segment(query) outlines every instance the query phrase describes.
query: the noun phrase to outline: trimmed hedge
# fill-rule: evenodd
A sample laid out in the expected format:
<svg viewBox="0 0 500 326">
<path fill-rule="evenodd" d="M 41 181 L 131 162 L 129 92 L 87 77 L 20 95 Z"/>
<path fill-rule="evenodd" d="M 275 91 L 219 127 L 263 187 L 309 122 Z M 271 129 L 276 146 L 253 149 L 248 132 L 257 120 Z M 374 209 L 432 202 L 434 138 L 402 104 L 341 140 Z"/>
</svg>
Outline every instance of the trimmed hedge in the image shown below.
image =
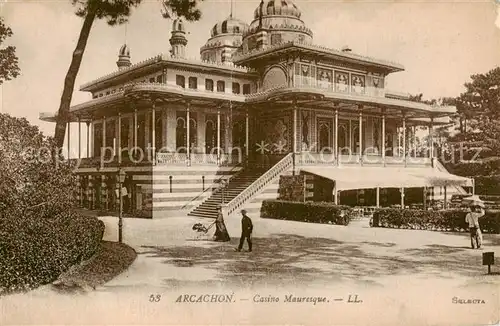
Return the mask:
<svg viewBox="0 0 500 326">
<path fill-rule="evenodd" d="M 336 205 L 330 202 L 297 202 L 278 200 L 264 200 L 262 204 L 261 213 L 261 218 L 266 218 L 286 220 L 327 224 L 348 225 L 352 215 L 352 208 L 348 206 Z M 344 212 L 344 216 L 340 216 L 342 211 Z"/>
<path fill-rule="evenodd" d="M 49 219 L 29 217 L 13 217 L 0 219 L 0 295 L 16 291 L 28 290 L 53 281 L 63 272 L 72 266 L 90 258 L 98 249 L 104 233 L 104 223 L 96 218 L 83 216 L 71 213 L 67 214 L 56 219 Z"/>
<path fill-rule="evenodd" d="M 448 231 L 465 232 L 469 230 L 468 225 L 465 221 L 466 212 L 459 210 L 431 211 L 417 210 L 405 210 L 388 208 L 375 211 L 373 218 L 373 227 L 401 228 L 406 229 L 432 230 L 437 231 Z M 481 229 L 484 233 L 500 234 L 500 211 L 486 211 L 486 215 L 479 220 Z"/>
</svg>

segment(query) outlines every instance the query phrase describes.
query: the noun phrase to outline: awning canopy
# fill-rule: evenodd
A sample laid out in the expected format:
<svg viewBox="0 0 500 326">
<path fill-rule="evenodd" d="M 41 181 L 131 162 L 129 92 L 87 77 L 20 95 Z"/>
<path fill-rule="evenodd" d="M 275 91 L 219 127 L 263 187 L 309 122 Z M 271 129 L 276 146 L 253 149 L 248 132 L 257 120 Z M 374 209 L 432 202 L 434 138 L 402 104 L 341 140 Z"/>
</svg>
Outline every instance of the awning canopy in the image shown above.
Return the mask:
<svg viewBox="0 0 500 326">
<path fill-rule="evenodd" d="M 300 169 L 302 171 L 320 176 L 335 181 L 337 190 L 363 189 L 380 188 L 400 188 L 444 186 L 472 186 L 471 179 L 439 171 L 433 168 L 412 168 L 370 167 L 333 167 L 325 168 L 308 167 Z"/>
</svg>

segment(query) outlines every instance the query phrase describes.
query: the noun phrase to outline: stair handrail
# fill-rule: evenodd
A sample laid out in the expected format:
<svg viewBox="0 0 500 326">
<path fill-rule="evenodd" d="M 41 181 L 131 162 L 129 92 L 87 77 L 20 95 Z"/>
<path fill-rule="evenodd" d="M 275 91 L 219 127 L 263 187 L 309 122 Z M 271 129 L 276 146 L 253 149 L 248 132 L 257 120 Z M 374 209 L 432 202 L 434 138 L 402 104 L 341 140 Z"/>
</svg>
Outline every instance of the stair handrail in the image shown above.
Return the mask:
<svg viewBox="0 0 500 326">
<path fill-rule="evenodd" d="M 235 211 L 244 205 L 247 201 L 251 199 L 260 191 L 282 173 L 288 169 L 293 165 L 293 153 L 289 153 L 253 182 L 233 199 L 227 203 L 222 205 L 222 209 L 224 216 L 228 216 Z"/>
<path fill-rule="evenodd" d="M 181 210 L 185 209 L 189 204 L 197 199 L 210 189 L 213 189 L 213 184 L 215 184 L 220 183 L 220 182 L 223 178 L 227 177 L 226 175 L 222 175 L 221 177 L 216 180 L 212 182 L 212 186 L 210 186 L 205 189 L 187 202 L 186 203 L 186 204 L 182 206 Z M 237 165 L 230 169 L 229 172 L 231 172 L 236 168 L 241 166 Z M 232 179 L 235 175 L 231 174 L 229 174 L 229 179 Z"/>
</svg>

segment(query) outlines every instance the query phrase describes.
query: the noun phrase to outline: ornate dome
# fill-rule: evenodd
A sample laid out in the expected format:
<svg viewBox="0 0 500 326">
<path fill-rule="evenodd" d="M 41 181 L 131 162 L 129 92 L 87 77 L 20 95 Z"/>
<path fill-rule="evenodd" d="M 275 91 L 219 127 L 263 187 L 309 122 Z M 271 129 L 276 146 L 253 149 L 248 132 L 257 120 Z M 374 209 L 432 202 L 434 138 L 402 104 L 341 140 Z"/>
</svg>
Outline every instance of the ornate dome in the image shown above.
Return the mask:
<svg viewBox="0 0 500 326">
<path fill-rule="evenodd" d="M 211 37 L 213 37 L 224 34 L 241 34 L 248 29 L 248 24 L 236 18 L 230 16 L 222 22 L 215 24 L 211 30 Z"/>
<path fill-rule="evenodd" d="M 295 17 L 300 19 L 301 15 L 301 11 L 294 2 L 293 0 L 262 0 L 261 4 L 255 9 L 254 14 L 254 19 L 259 19 L 261 10 L 260 8 L 262 4 L 262 16 L 278 15 L 283 16 L 290 16 Z"/>
</svg>

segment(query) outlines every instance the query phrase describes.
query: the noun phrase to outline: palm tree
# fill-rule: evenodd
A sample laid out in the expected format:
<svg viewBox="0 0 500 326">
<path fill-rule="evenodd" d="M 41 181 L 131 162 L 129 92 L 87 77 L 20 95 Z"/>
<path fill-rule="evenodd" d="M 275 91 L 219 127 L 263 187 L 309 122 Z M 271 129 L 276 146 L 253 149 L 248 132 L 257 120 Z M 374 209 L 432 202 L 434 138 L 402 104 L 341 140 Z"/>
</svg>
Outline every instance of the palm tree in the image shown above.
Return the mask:
<svg viewBox="0 0 500 326">
<path fill-rule="evenodd" d="M 64 86 L 56 119 L 55 136 L 55 144 L 58 149 L 62 148 L 64 139 L 75 82 L 91 30 L 93 24 L 96 19 L 105 19 L 110 26 L 125 23 L 130 15 L 132 9 L 140 5 L 143 0 L 71 0 L 72 4 L 76 7 L 76 15 L 84 18 L 77 44 L 73 53 L 70 65 L 64 81 Z M 199 20 L 201 16 L 201 12 L 197 7 L 197 0 L 160 0 L 161 4 L 161 13 L 164 18 L 170 18 L 173 16 L 183 17 L 189 21 L 195 21 Z"/>
</svg>

